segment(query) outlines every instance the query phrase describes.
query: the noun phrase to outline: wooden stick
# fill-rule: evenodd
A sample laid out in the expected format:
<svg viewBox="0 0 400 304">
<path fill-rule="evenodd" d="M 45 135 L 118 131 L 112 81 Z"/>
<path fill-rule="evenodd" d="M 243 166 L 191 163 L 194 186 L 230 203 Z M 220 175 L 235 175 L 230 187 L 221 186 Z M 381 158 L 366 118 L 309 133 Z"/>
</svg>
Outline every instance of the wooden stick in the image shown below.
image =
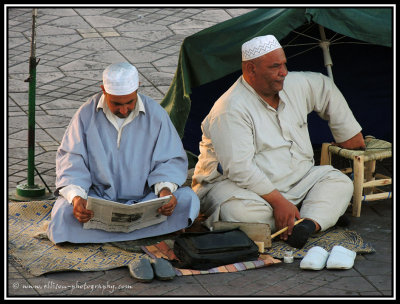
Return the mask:
<svg viewBox="0 0 400 304">
<path fill-rule="evenodd" d="M 271 239 L 272 239 L 277 236 L 288 230 L 288 227 L 286 227 L 278 231 L 271 235 Z M 296 225 L 303 221 L 305 219 L 303 218 L 298 220 L 293 224 Z"/>
</svg>

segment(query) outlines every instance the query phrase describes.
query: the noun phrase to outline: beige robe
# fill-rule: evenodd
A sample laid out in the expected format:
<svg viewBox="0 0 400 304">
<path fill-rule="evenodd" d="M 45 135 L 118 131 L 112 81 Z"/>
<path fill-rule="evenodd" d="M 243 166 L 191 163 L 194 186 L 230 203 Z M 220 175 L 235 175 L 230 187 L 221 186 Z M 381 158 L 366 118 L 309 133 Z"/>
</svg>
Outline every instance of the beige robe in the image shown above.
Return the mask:
<svg viewBox="0 0 400 304">
<path fill-rule="evenodd" d="M 201 209 L 209 218 L 207 224 L 211 225 L 213 221 L 222 220 L 238 221 L 235 215 L 240 214 L 240 220 L 268 222 L 274 229 L 273 211 L 267 202 L 260 197 L 276 189 L 289 200 L 295 204 L 309 202 L 307 194 L 315 200 L 321 200 L 320 195 L 314 196 L 322 191 L 326 205 L 335 204 L 331 208 L 310 206 L 301 211 L 301 214 L 316 220 L 324 230 L 335 224 L 337 219 L 346 209 L 352 195 L 352 185 L 350 179 L 330 166 L 315 166 L 307 122 L 307 115 L 315 110 L 321 118 L 327 120 L 333 136 L 336 142 L 342 142 L 352 137 L 361 131 L 361 127 L 355 119 L 342 94 L 328 77 L 318 73 L 306 72 L 289 72 L 285 80 L 283 90 L 279 92 L 280 102 L 276 110 L 263 101 L 242 76 L 216 102 L 208 115 L 202 123 L 203 136 L 200 145 L 200 156 L 194 172 L 192 187 L 201 200 Z M 217 170 L 218 162 L 222 166 L 223 175 Z M 327 195 L 326 188 L 332 188 L 332 193 Z M 337 192 L 337 187 L 342 188 L 342 193 Z M 309 192 L 315 186 L 316 193 Z M 328 220 L 325 212 L 331 212 Z M 230 204 L 229 208 L 223 208 L 226 203 Z M 256 206 L 253 213 L 250 205 Z M 321 204 L 320 202 L 309 203 Z"/>
</svg>

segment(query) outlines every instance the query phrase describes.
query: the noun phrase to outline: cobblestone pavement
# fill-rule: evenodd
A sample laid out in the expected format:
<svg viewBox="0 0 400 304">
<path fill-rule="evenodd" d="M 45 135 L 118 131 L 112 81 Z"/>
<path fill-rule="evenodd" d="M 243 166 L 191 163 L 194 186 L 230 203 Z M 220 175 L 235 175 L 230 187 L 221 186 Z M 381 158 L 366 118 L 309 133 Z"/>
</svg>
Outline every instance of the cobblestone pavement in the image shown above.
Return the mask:
<svg viewBox="0 0 400 304">
<path fill-rule="evenodd" d="M 136 65 L 140 73 L 142 92 L 160 102 L 167 91 L 175 73 L 180 47 L 184 38 L 210 26 L 246 13 L 255 8 L 227 7 L 102 7 L 38 7 L 36 57 L 40 60 L 37 70 L 36 101 L 36 130 L 35 165 L 43 180 L 35 173 L 35 184 L 46 184 L 53 192 L 55 185 L 55 154 L 66 127 L 75 111 L 89 97 L 99 91 L 102 70 L 111 63 L 119 61 L 129 61 Z M 394 280 L 393 212 L 392 200 L 364 203 L 361 218 L 351 218 L 351 228 L 359 232 L 365 240 L 372 243 L 377 252 L 357 256 L 354 267 L 348 270 L 301 271 L 297 258 L 293 264 L 279 264 L 259 269 L 235 273 L 178 277 L 171 281 L 161 282 L 156 280 L 149 284 L 136 282 L 130 277 L 126 267 L 106 271 L 92 272 L 68 272 L 52 273 L 36 277 L 31 275 L 9 258 L 7 263 L 5 297 L 71 297 L 108 297 L 112 296 L 151 297 L 246 297 L 250 298 L 267 297 L 395 297 Z M 28 83 L 23 81 L 29 76 L 30 43 L 32 20 L 30 7 L 8 6 L 6 10 L 7 60 L 8 73 L 7 92 L 7 185 L 9 193 L 27 180 Z"/>
</svg>

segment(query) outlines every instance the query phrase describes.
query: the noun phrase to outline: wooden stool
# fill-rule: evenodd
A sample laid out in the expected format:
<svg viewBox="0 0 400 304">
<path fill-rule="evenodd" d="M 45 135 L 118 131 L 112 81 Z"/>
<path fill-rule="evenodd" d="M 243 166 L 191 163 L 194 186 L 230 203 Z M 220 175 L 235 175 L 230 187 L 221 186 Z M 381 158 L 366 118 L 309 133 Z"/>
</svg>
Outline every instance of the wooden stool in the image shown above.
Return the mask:
<svg viewBox="0 0 400 304">
<path fill-rule="evenodd" d="M 382 190 L 375 187 L 379 186 L 390 185 L 392 182 L 392 178 L 375 172 L 376 160 L 381 160 L 387 158 L 392 157 L 392 144 L 389 142 L 383 141 L 370 136 L 365 137 L 366 150 L 350 150 L 341 148 L 328 143 L 323 143 L 321 153 L 320 165 L 330 165 L 332 153 L 353 161 L 353 168 L 348 168 L 340 170 L 345 174 L 353 172 L 354 174 L 354 187 L 353 200 L 352 215 L 356 217 L 360 217 L 362 201 L 371 201 L 392 198 L 392 192 L 385 192 Z"/>
</svg>

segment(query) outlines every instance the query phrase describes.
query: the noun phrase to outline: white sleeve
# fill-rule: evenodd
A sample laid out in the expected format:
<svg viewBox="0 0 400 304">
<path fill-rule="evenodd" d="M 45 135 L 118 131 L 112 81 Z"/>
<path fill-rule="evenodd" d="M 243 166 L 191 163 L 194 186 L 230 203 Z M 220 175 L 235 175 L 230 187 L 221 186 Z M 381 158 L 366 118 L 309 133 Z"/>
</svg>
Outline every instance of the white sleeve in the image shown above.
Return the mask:
<svg viewBox="0 0 400 304">
<path fill-rule="evenodd" d="M 360 125 L 355 118 L 347 102 L 342 94 L 333 81 L 327 76 L 320 74 L 312 74 L 313 77 L 308 78 L 311 84 L 313 100 L 313 110 L 317 112 L 320 117 L 328 121 L 329 127 L 336 142 L 342 142 L 349 139 L 361 131 L 362 129 Z"/>
<path fill-rule="evenodd" d="M 154 185 L 154 190 L 156 195 L 158 196 L 159 191 L 162 189 L 166 187 L 170 189 L 171 193 L 175 192 L 178 187 L 175 183 L 167 182 L 159 182 Z"/>
<path fill-rule="evenodd" d="M 67 186 L 62 188 L 59 192 L 71 205 L 72 203 L 72 201 L 75 196 L 79 196 L 83 198 L 83 199 L 87 199 L 87 195 L 86 191 L 79 186 L 75 185 L 69 185 Z"/>
</svg>

